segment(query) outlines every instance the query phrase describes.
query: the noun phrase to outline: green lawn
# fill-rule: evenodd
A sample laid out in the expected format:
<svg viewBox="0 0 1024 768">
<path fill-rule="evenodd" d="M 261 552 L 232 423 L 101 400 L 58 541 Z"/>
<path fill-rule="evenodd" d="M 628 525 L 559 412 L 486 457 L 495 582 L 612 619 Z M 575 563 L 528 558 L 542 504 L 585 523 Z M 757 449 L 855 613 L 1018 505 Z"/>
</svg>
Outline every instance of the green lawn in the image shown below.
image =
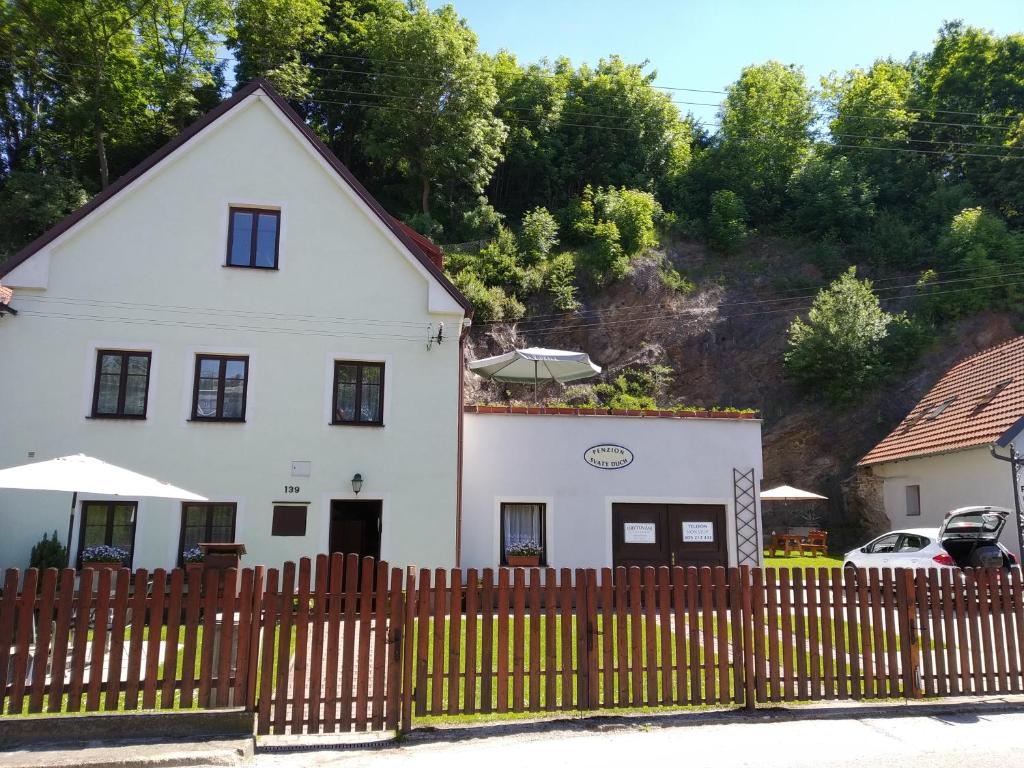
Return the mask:
<svg viewBox="0 0 1024 768">
<path fill-rule="evenodd" d="M 785 570 L 801 569 L 810 567 L 817 568 L 831 568 L 843 566 L 843 560 L 839 557 L 832 555 L 804 556 L 798 555 L 770 557 L 766 551 L 764 559 L 766 569 Z"/>
</svg>

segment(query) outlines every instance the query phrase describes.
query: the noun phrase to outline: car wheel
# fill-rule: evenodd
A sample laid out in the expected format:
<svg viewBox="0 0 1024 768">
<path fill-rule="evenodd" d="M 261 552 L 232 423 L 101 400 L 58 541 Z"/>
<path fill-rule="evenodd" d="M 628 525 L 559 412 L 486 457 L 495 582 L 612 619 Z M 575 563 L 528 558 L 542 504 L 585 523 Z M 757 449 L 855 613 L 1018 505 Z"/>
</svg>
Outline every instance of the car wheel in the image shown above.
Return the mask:
<svg viewBox="0 0 1024 768">
<path fill-rule="evenodd" d="M 849 570 L 856 570 L 856 566 L 851 562 L 846 562 L 844 565 L 844 569 Z"/>
</svg>

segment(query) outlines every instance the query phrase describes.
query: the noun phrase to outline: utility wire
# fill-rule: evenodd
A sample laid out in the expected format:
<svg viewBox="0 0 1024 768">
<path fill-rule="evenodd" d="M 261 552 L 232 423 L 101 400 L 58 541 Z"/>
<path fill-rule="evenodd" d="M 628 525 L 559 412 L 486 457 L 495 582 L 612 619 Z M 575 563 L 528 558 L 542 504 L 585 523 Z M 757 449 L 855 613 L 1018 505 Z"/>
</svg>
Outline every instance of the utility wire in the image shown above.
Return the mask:
<svg viewBox="0 0 1024 768">
<path fill-rule="evenodd" d="M 638 317 L 633 314 L 628 322 L 650 321 L 676 317 L 682 314 L 705 314 L 709 311 L 717 311 L 724 307 L 753 306 L 765 304 L 775 304 L 795 301 L 808 304 L 806 308 L 812 306 L 817 293 L 805 296 L 718 304 L 711 308 L 704 307 L 686 308 L 674 312 L 662 313 Z M 1024 271 L 980 277 L 973 277 L 931 282 L 924 287 L 929 289 L 933 286 L 953 283 L 976 282 L 980 280 L 994 280 L 1009 277 L 1024 277 Z M 915 284 L 878 289 L 872 289 L 873 293 L 881 299 L 889 300 L 902 298 L 898 296 L 879 296 L 881 291 L 899 291 L 919 287 Z M 548 321 L 541 324 L 542 328 L 527 321 L 518 321 L 517 325 L 528 325 L 530 331 L 539 331 L 559 325 L 559 321 Z M 614 322 L 608 323 L 600 321 L 590 322 L 589 326 L 571 325 L 570 328 L 597 326 L 602 327 L 607 324 L 618 324 Z M 980 286 L 978 288 L 999 288 L 1000 284 Z M 630 307 L 620 310 L 634 312 L 636 308 Z M 929 296 L 941 293 L 929 290 Z M 807 303 L 808 299 L 813 301 Z"/>
</svg>

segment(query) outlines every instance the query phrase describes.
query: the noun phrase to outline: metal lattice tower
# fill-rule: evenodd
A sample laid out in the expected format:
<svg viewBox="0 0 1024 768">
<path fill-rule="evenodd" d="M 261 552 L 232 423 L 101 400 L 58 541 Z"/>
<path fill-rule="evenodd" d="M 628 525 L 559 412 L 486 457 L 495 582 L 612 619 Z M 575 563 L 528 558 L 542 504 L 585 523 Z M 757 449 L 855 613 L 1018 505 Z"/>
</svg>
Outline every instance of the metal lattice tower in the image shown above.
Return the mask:
<svg viewBox="0 0 1024 768">
<path fill-rule="evenodd" d="M 758 525 L 755 477 L 754 469 L 743 471 L 734 468 L 734 498 L 736 541 L 736 565 L 760 566 L 761 537 Z"/>
</svg>

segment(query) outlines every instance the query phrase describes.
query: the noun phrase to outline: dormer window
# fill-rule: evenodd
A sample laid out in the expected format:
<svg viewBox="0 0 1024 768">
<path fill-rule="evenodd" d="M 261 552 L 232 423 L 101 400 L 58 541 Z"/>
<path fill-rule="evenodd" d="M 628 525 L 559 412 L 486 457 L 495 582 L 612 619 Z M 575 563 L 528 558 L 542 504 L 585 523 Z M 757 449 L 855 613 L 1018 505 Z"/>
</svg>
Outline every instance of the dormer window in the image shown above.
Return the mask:
<svg viewBox="0 0 1024 768">
<path fill-rule="evenodd" d="M 280 210 L 232 207 L 230 213 L 227 254 L 227 266 L 266 269 L 277 269 L 280 233 Z"/>
</svg>

